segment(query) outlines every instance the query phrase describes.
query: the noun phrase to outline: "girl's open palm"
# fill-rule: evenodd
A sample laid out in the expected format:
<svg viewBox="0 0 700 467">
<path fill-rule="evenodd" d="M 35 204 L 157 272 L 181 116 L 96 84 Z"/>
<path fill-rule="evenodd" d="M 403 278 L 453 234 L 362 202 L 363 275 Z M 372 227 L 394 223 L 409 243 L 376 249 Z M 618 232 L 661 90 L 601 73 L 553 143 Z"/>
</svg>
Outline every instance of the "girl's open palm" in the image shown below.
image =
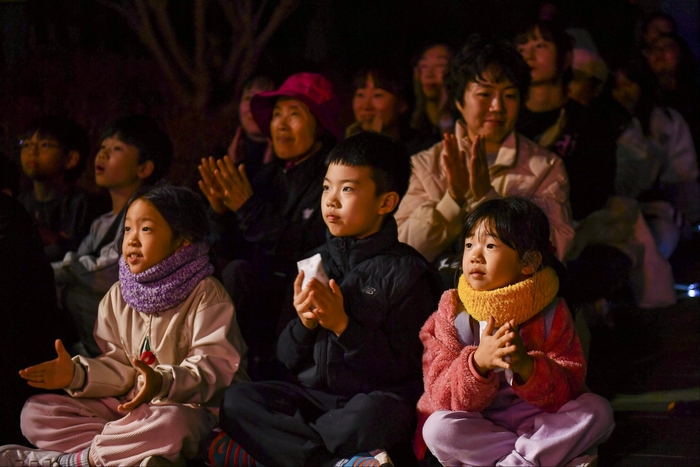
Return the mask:
<svg viewBox="0 0 700 467">
<path fill-rule="evenodd" d="M 484 376 L 487 372 L 497 368 L 510 369 L 510 364 L 503 358 L 515 351 L 515 347 L 511 343 L 514 338 L 510 323 L 506 323 L 494 332 L 495 320 L 491 316 L 481 336 L 479 345 L 474 353 L 474 363 L 480 373 Z"/>
<path fill-rule="evenodd" d="M 55 348 L 57 355 L 56 359 L 49 361 L 20 370 L 19 374 L 22 378 L 27 379 L 29 386 L 46 389 L 63 389 L 68 387 L 73 379 L 75 368 L 75 364 L 64 347 L 61 340 L 59 339 L 55 341 Z"/>
<path fill-rule="evenodd" d="M 155 396 L 159 393 L 162 387 L 162 376 L 148 365 L 141 360 L 133 359 L 132 362 L 133 366 L 144 376 L 144 384 L 136 396 L 131 401 L 121 404 L 117 408 L 118 411 L 129 411 L 133 410 L 143 403 L 148 403 L 152 401 Z"/>
</svg>

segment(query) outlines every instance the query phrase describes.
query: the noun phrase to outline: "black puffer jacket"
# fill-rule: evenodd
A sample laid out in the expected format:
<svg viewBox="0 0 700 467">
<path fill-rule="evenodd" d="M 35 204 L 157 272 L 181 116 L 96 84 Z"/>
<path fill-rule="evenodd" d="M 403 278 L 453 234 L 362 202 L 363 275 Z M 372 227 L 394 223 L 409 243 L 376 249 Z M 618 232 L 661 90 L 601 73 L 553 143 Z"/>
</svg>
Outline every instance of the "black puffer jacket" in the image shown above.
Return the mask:
<svg viewBox="0 0 700 467">
<path fill-rule="evenodd" d="M 309 331 L 296 316 L 289 322 L 278 339 L 278 357 L 294 374 L 303 386 L 347 396 L 379 390 L 393 392 L 414 401 L 422 394 L 422 345 L 418 336 L 420 328 L 437 306 L 441 291 L 441 284 L 438 272 L 415 249 L 398 241 L 398 232 L 394 217 L 388 217 L 379 232 L 363 239 L 334 237 L 328 233 L 326 243 L 316 251 L 321 253 L 325 270 L 340 286 L 349 320 L 346 330 L 338 337 L 332 332 L 319 327 Z"/>
</svg>

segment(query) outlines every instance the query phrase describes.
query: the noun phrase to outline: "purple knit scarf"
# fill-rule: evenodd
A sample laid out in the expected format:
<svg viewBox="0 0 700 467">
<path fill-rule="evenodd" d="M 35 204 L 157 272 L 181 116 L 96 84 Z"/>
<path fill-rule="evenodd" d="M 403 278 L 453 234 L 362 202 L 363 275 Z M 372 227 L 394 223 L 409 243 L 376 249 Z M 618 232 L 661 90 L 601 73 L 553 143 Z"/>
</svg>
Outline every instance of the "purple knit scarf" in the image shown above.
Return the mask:
<svg viewBox="0 0 700 467">
<path fill-rule="evenodd" d="M 123 256 L 119 259 L 119 278 L 121 286 L 122 295 L 127 304 L 139 312 L 150 314 L 158 313 L 173 307 L 184 301 L 194 289 L 200 281 L 214 272 L 214 268 L 207 255 L 209 248 L 207 242 L 203 241 L 184 247 L 156 265 L 138 274 L 132 274 Z"/>
</svg>

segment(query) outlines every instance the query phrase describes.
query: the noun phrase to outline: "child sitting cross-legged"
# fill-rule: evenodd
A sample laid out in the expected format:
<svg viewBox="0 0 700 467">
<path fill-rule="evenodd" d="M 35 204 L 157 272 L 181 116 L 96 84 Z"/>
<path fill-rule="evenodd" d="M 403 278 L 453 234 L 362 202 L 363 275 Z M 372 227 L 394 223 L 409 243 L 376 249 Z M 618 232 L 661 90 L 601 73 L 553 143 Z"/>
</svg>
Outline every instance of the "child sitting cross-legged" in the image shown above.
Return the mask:
<svg viewBox="0 0 700 467">
<path fill-rule="evenodd" d="M 583 390 L 587 364 L 566 303 L 557 296 L 559 285 L 558 272 L 564 270 L 552 251 L 547 216 L 533 203 L 518 196 L 484 201 L 465 220 L 461 278 L 457 288 L 444 292 L 436 311 L 421 330 L 420 338 L 425 347 L 423 358 L 425 392 L 418 404 L 418 431 L 414 446 L 417 457 L 423 458 L 427 446 L 443 466 L 508 466 L 563 465 L 606 440 L 614 428 L 611 405 L 603 398 Z"/>
<path fill-rule="evenodd" d="M 255 382 L 232 386 L 226 393 L 220 413 L 221 434 L 209 445 L 209 463 L 216 465 L 348 466 L 352 465 L 377 466 L 388 461 L 382 454 L 401 444 L 410 446 L 414 424 L 415 404 L 421 393 L 421 347 L 417 333 L 437 303 L 441 288 L 439 273 L 415 249 L 400 242 L 393 213 L 407 188 L 411 170 L 410 159 L 404 146 L 388 137 L 372 132 L 364 132 L 344 140 L 332 150 L 323 185 L 321 208 L 328 229 L 326 243 L 313 252 L 321 255 L 323 267 L 330 279 L 328 286 L 314 278 L 303 288 L 304 273 L 299 273 L 294 284 L 294 306 L 297 312 L 278 337 L 277 356 L 292 374 L 290 381 Z"/>
<path fill-rule="evenodd" d="M 248 380 L 244 367 L 246 347 L 241 338 L 232 303 L 223 286 L 211 276 L 214 269 L 208 258 L 206 218 L 203 202 L 196 193 L 186 188 L 163 185 L 138 194 L 127 205 L 123 231 L 120 235 L 119 281 L 112 286 L 100 304 L 94 336 L 103 354 L 95 358 L 76 356 L 72 360 L 59 339 L 55 343 L 57 358 L 19 371 L 32 387 L 66 390 L 70 395 L 44 394 L 31 397 L 24 406 L 21 418 L 22 431 L 28 440 L 41 449 L 31 449 L 16 445 L 0 446 L 0 465 L 104 466 L 147 465 L 168 465 L 196 455 L 200 441 L 217 425 L 216 415 L 206 407 L 216 407 L 224 389 L 234 381 Z"/>
</svg>

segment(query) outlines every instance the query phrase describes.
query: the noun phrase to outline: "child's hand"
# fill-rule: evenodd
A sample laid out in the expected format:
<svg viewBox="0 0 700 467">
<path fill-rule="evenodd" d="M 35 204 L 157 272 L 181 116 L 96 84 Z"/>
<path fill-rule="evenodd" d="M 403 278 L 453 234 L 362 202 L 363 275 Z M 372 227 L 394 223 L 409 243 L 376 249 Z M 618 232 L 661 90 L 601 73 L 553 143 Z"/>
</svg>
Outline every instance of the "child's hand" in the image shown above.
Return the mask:
<svg viewBox="0 0 700 467">
<path fill-rule="evenodd" d="M 27 380 L 29 385 L 33 387 L 48 389 L 63 389 L 68 387 L 73 379 L 75 368 L 75 364 L 68 353 L 65 349 L 60 339 L 55 341 L 55 347 L 57 354 L 57 358 L 19 371 L 19 374 L 22 378 Z"/>
<path fill-rule="evenodd" d="M 312 308 L 313 306 L 311 298 L 309 295 L 310 289 L 307 287 L 302 290 L 301 286 L 304 278 L 304 272 L 300 271 L 294 283 L 294 306 L 301 321 L 304 326 L 309 329 L 314 329 L 319 325 L 318 320 Z"/>
<path fill-rule="evenodd" d="M 503 359 L 510 354 L 515 351 L 515 346 L 510 344 L 513 340 L 516 333 L 512 332 L 510 323 L 506 323 L 493 333 L 495 322 L 494 318 L 490 317 L 488 323 L 481 336 L 480 343 L 474 354 L 473 360 L 475 368 L 481 376 L 486 376 L 488 372 L 497 368 L 510 369 L 510 364 Z"/>
<path fill-rule="evenodd" d="M 132 362 L 133 366 L 144 376 L 144 384 L 136 396 L 132 400 L 117 407 L 117 410 L 122 411 L 129 411 L 133 410 L 143 403 L 149 403 L 160 391 L 162 387 L 162 376 L 141 360 L 133 359 Z"/>
<path fill-rule="evenodd" d="M 223 201 L 223 190 L 216 180 L 214 173 L 216 169 L 216 160 L 211 156 L 210 158 L 202 158 L 198 169 L 202 178 L 198 183 L 200 189 L 204 194 L 209 202 L 213 210 L 219 214 L 225 213 L 227 209 Z"/>
<path fill-rule="evenodd" d="M 510 365 L 511 369 L 515 374 L 519 375 L 522 380 L 522 384 L 526 383 L 529 379 L 534 368 L 534 359 L 528 354 L 521 337 L 517 331 L 513 320 L 506 324 L 510 326 L 513 336 L 510 342 L 510 345 L 516 348 L 510 354 Z"/>
<path fill-rule="evenodd" d="M 348 317 L 344 310 L 344 304 L 341 290 L 334 279 L 330 279 L 328 288 L 314 278 L 306 287 L 309 292 L 309 297 L 312 303 L 316 307 L 313 312 L 317 318 L 320 325 L 340 336 L 345 330 L 348 324 Z"/>
</svg>

